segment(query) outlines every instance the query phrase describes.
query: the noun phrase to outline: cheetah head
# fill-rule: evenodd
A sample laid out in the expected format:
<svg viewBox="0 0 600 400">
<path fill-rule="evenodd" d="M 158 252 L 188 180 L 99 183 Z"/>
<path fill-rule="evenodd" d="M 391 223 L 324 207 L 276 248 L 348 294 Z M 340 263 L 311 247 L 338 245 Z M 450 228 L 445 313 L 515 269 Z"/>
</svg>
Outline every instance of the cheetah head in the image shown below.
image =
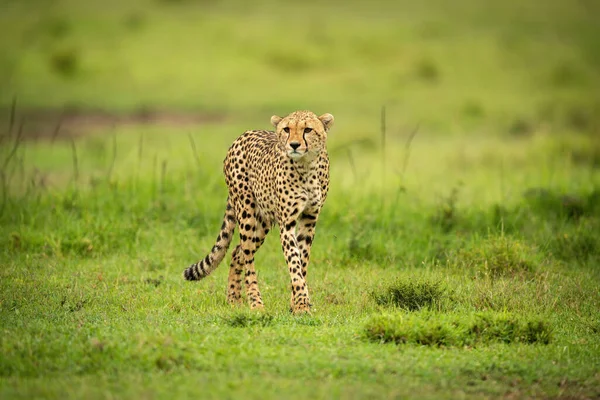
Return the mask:
<svg viewBox="0 0 600 400">
<path fill-rule="evenodd" d="M 334 117 L 328 113 L 318 116 L 309 111 L 296 111 L 283 118 L 275 115 L 271 117 L 271 123 L 275 128 L 279 138 L 280 145 L 288 157 L 295 160 L 304 159 L 312 159 L 324 150 L 326 145 L 327 133 L 334 121 Z"/>
</svg>

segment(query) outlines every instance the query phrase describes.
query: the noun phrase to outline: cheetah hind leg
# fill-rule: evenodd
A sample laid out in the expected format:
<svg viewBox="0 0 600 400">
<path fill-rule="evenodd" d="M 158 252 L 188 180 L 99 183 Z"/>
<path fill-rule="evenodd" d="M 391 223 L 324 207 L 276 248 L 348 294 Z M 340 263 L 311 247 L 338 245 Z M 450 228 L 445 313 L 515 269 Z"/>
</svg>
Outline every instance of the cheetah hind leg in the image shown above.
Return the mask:
<svg viewBox="0 0 600 400">
<path fill-rule="evenodd" d="M 258 216 L 256 212 L 247 212 L 238 217 L 240 222 L 240 236 L 239 261 L 244 264 L 245 276 L 246 294 L 251 309 L 263 309 L 264 305 L 258 285 L 254 262 L 254 256 L 263 243 L 269 230 L 270 226 Z"/>
<path fill-rule="evenodd" d="M 227 300 L 230 304 L 235 305 L 242 303 L 241 283 L 242 279 L 242 274 L 244 270 L 244 261 L 242 256 L 241 245 L 237 245 L 232 254 L 228 279 Z"/>
</svg>

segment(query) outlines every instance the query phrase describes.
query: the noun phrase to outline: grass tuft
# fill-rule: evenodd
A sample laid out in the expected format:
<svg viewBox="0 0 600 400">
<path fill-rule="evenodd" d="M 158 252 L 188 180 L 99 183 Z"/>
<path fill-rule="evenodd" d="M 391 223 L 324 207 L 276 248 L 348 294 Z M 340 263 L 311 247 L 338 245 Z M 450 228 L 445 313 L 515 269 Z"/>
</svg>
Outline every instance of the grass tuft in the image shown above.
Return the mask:
<svg viewBox="0 0 600 400">
<path fill-rule="evenodd" d="M 433 83 L 437 83 L 441 78 L 441 74 L 439 69 L 437 65 L 433 60 L 425 58 L 421 60 L 416 64 L 415 69 L 416 77 L 425 82 Z"/>
<path fill-rule="evenodd" d="M 554 87 L 561 88 L 583 85 L 585 82 L 585 76 L 582 72 L 578 70 L 577 66 L 570 63 L 560 63 L 562 64 L 556 65 L 551 74 L 549 81 L 550 85 Z"/>
<path fill-rule="evenodd" d="M 532 134 L 534 130 L 533 124 L 525 119 L 521 118 L 517 118 L 509 125 L 508 130 L 509 135 L 516 137 L 521 137 L 528 136 Z"/>
<path fill-rule="evenodd" d="M 462 114 L 466 117 L 473 119 L 480 119 L 485 117 L 485 110 L 483 105 L 480 101 L 474 100 L 469 100 L 464 103 L 461 110 Z"/>
<path fill-rule="evenodd" d="M 446 291 L 446 288 L 442 286 L 441 282 L 430 282 L 426 281 L 416 282 L 411 281 L 407 282 L 399 280 L 381 291 L 374 291 L 370 294 L 378 305 L 399 307 L 411 311 L 415 311 L 427 308 L 430 309 L 439 303 Z"/>
<path fill-rule="evenodd" d="M 74 48 L 68 48 L 57 50 L 49 57 L 49 63 L 52 71 L 64 78 L 72 78 L 76 76 L 80 69 L 80 55 L 78 50 Z"/>
<path fill-rule="evenodd" d="M 61 39 L 67 36 L 71 33 L 72 29 L 72 24 L 68 19 L 64 18 L 51 18 L 45 22 L 45 30 L 48 36 L 56 40 Z"/>
<path fill-rule="evenodd" d="M 484 345 L 492 343 L 520 343 L 531 344 L 535 343 L 548 344 L 552 338 L 552 328 L 547 322 L 539 318 L 529 318 L 501 313 L 482 313 L 471 315 L 426 313 L 378 315 L 370 319 L 364 326 L 364 337 L 369 340 L 382 343 L 413 344 L 432 346 L 471 346 Z"/>
</svg>

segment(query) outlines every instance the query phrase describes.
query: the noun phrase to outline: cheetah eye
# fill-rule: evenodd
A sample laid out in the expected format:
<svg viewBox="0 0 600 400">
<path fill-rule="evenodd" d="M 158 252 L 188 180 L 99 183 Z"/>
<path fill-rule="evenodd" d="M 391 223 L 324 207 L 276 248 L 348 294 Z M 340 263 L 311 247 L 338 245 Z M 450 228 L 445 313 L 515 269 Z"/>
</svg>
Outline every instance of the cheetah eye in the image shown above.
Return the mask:
<svg viewBox="0 0 600 400">
<path fill-rule="evenodd" d="M 291 132 L 290 131 L 289 127 L 284 127 L 283 130 L 287 133 Z"/>
<path fill-rule="evenodd" d="M 308 127 L 304 129 L 304 133 L 310 133 L 312 130 L 313 129 Z"/>
</svg>

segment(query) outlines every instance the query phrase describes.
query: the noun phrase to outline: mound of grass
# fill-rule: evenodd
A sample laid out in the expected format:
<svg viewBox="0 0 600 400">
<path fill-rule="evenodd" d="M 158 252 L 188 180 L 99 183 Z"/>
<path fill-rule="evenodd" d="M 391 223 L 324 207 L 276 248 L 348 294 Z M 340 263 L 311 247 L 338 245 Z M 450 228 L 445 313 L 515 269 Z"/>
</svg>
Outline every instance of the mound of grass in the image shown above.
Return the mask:
<svg viewBox="0 0 600 400">
<path fill-rule="evenodd" d="M 406 282 L 398 280 L 381 291 L 374 291 L 370 294 L 379 305 L 400 307 L 410 311 L 415 311 L 427 308 L 431 308 L 440 301 L 446 290 L 439 281 L 435 282 L 422 281 L 420 282 Z"/>
<path fill-rule="evenodd" d="M 53 72 L 65 78 L 72 78 L 76 76 L 80 69 L 80 59 L 79 50 L 72 48 L 64 49 L 58 50 L 51 55 L 49 59 L 49 64 Z"/>
<path fill-rule="evenodd" d="M 456 252 L 448 258 L 448 264 L 452 267 L 463 270 L 470 269 L 482 274 L 491 278 L 529 276 L 535 272 L 537 264 L 541 262 L 538 258 L 535 250 L 530 245 L 508 236 L 492 236 L 478 241 L 476 245 L 471 245 Z"/>
<path fill-rule="evenodd" d="M 364 338 L 375 342 L 403 344 L 407 343 L 431 346 L 468 346 L 483 345 L 496 342 L 501 343 L 537 343 L 548 344 L 552 337 L 552 330 L 549 324 L 540 318 L 532 318 L 500 313 L 483 313 L 471 315 L 429 313 L 380 315 L 370 319 L 364 327 Z"/>
<path fill-rule="evenodd" d="M 425 82 L 433 83 L 437 83 L 440 79 L 441 74 L 436 62 L 432 60 L 427 58 L 423 58 L 416 63 L 415 69 L 415 73 L 416 77 Z"/>
</svg>

